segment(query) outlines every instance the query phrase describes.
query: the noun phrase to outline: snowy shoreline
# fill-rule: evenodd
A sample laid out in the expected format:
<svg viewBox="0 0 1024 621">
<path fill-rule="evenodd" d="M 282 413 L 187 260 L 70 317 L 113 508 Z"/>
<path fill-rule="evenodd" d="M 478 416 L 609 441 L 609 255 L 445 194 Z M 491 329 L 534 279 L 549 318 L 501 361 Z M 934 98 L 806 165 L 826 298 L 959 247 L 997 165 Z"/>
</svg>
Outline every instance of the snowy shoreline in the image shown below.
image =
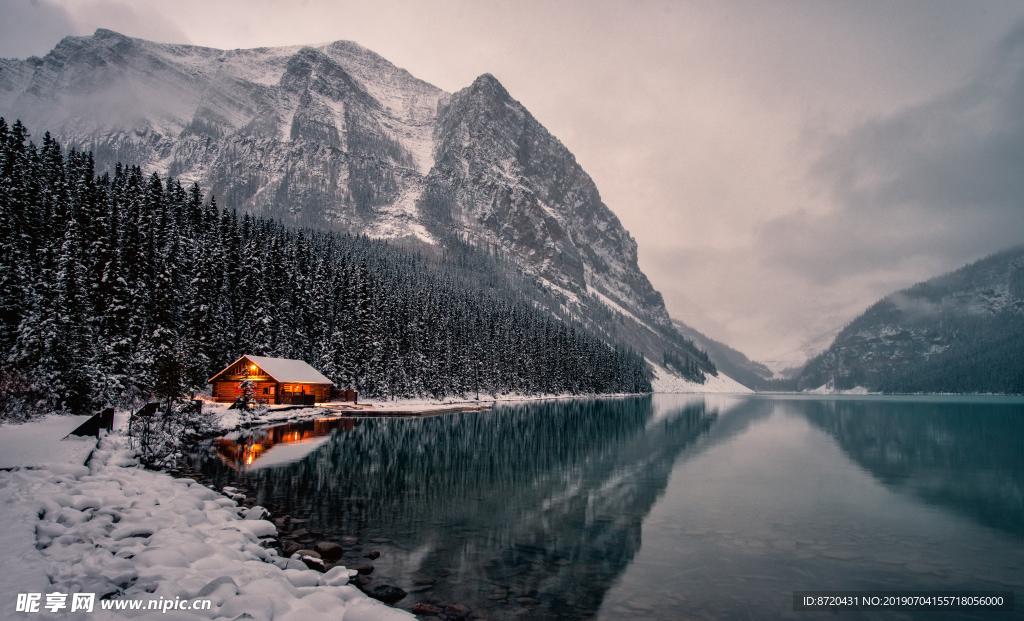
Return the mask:
<svg viewBox="0 0 1024 621">
<path fill-rule="evenodd" d="M 18 569 L 0 574 L 0 618 L 22 618 L 28 613 L 18 612 L 19 595 L 40 594 L 40 611 L 57 619 L 188 619 L 327 620 L 356 621 L 416 619 L 409 612 L 378 602 L 349 582 L 357 572 L 339 565 L 324 573 L 310 568 L 294 554 L 291 559 L 280 555 L 273 545 L 282 534 L 264 511 L 236 494 L 231 498 L 191 477 L 188 469 L 160 471 L 143 468 L 126 442 L 127 412 L 117 412 L 114 432 L 100 439 L 65 436 L 89 417 L 51 415 L 20 424 L 0 424 L 0 517 L 8 526 L 0 531 L 0 547 L 6 567 Z M 225 405 L 204 403 L 218 418 L 218 435 L 254 425 L 275 425 L 327 417 L 388 415 L 415 409 L 429 415 L 459 408 L 476 409 L 500 403 L 637 396 L 623 395 L 511 395 L 447 401 L 401 400 L 374 403 L 374 408 L 354 413 L 319 407 L 269 410 L 257 420 L 247 419 Z M 210 600 L 210 610 L 145 610 L 148 601 L 190 600 L 199 597 Z M 68 612 L 73 593 L 95 593 L 97 602 L 92 613 Z M 100 610 L 100 598 L 143 601 L 143 610 Z M 46 594 L 66 594 L 68 606 L 55 612 L 45 611 Z"/>
<path fill-rule="evenodd" d="M 327 620 L 355 621 L 415 619 L 409 613 L 373 600 L 348 582 L 354 571 L 339 566 L 324 574 L 309 568 L 300 560 L 283 558 L 265 544 L 279 533 L 274 523 L 260 518 L 265 513 L 247 508 L 196 481 L 142 468 L 121 437 L 113 434 L 101 439 L 70 439 L 61 443 L 61 437 L 80 423 L 79 417 L 50 416 L 38 421 L 0 427 L 4 471 L 0 471 L 0 517 L 7 525 L 0 532 L 0 547 L 8 571 L 0 572 L 0 618 L 21 618 L 30 613 L 16 611 L 20 594 L 41 594 L 41 613 L 57 619 L 142 619 L 251 618 L 259 620 Z M 196 598 L 210 599 L 210 610 L 146 610 L 149 601 L 192 600 Z M 93 613 L 69 612 L 72 593 L 96 593 Z M 102 596 L 120 600 L 143 600 L 143 610 L 100 610 Z M 11 465 L 7 460 L 17 455 L 14 444 L 27 445 L 38 456 L 25 465 Z M 66 594 L 66 607 L 51 613 L 44 608 L 47 594 Z M 24 440 L 35 428 L 35 442 Z M 88 465 L 83 465 L 82 452 L 88 452 Z"/>
</svg>

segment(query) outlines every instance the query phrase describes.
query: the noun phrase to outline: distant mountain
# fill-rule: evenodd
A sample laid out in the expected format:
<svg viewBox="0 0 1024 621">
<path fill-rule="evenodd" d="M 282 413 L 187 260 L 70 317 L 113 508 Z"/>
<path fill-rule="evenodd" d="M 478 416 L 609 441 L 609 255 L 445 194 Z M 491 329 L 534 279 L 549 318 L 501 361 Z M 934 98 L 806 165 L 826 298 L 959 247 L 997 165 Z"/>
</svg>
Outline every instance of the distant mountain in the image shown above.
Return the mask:
<svg viewBox="0 0 1024 621">
<path fill-rule="evenodd" d="M 754 390 L 764 390 L 776 388 L 770 381 L 775 377 L 775 373 L 764 364 L 751 360 L 743 353 L 727 345 L 709 337 L 678 320 L 673 320 L 675 327 L 682 335 L 691 340 L 700 348 L 706 351 L 711 360 L 719 370 L 729 377 Z"/>
<path fill-rule="evenodd" d="M 873 391 L 893 393 L 939 392 L 944 393 L 1024 393 L 1024 246 L 998 253 L 945 275 L 918 284 L 883 298 L 841 331 L 829 349 L 808 362 L 799 379 L 800 388 L 811 389 L 828 384 L 838 390 L 861 386 Z"/>
<path fill-rule="evenodd" d="M 511 261 L 541 289 L 554 295 L 561 313 L 572 315 L 603 337 L 628 343 L 659 365 L 666 354 L 683 362 L 674 367 L 697 377 L 717 372 L 706 356 L 673 328 L 662 298 L 637 265 L 637 244 L 602 200 L 596 186 L 569 151 L 490 75 L 484 75 L 453 95 L 416 78 L 371 51 L 347 41 L 308 46 L 230 50 L 155 43 L 100 29 L 91 37 L 67 37 L 43 58 L 0 60 L 0 116 L 50 131 L 64 146 L 93 152 L 100 171 L 121 162 L 139 164 L 146 170 L 201 184 L 222 205 L 290 224 L 360 233 L 412 245 L 446 248 L 463 241 Z"/>
</svg>

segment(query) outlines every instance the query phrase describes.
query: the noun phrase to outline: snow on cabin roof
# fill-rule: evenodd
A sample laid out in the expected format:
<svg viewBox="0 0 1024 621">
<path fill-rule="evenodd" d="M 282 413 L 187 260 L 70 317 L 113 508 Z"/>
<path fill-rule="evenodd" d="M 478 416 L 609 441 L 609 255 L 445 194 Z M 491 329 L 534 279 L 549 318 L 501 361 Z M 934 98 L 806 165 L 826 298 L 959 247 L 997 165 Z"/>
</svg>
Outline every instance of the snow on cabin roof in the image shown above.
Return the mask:
<svg viewBox="0 0 1024 621">
<path fill-rule="evenodd" d="M 305 361 L 279 358 L 275 358 L 247 355 L 246 357 L 279 382 L 292 382 L 326 384 L 334 384 L 327 378 Z"/>
<path fill-rule="evenodd" d="M 248 359 L 279 383 L 303 383 L 326 384 L 334 385 L 334 383 L 306 362 L 301 360 L 246 355 L 242 357 Z M 238 362 L 237 360 L 224 369 L 226 370 Z"/>
</svg>

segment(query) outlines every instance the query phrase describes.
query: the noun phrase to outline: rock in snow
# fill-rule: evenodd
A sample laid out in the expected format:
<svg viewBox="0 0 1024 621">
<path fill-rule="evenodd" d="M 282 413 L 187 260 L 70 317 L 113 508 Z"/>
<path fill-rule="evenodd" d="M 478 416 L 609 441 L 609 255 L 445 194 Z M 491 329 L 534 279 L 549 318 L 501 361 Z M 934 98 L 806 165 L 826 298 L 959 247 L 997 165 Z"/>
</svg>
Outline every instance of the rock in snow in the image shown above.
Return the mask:
<svg viewBox="0 0 1024 621">
<path fill-rule="evenodd" d="M 42 593 L 41 611 L 48 615 L 46 593 L 65 593 L 70 607 L 72 593 L 95 593 L 97 600 L 88 619 L 182 619 L 331 620 L 354 621 L 415 619 L 412 615 L 369 598 L 347 582 L 355 572 L 339 566 L 321 574 L 260 546 L 260 539 L 277 535 L 275 524 L 262 519 L 240 519 L 236 507 L 222 505 L 223 496 L 201 484 L 138 468 L 127 452 L 117 446 L 119 438 L 110 435 L 93 453 L 87 467 L 49 464 L 0 472 L 0 517 L 6 525 L 0 532 L 0 549 L 4 550 L 4 572 L 0 572 L 0 599 L 2 610 L 13 612 L 19 594 Z M 146 610 L 149 600 L 167 601 L 210 599 L 210 610 Z M 142 611 L 103 609 L 101 600 L 142 600 Z M 0 437 L 11 428 L 3 425 Z"/>
</svg>

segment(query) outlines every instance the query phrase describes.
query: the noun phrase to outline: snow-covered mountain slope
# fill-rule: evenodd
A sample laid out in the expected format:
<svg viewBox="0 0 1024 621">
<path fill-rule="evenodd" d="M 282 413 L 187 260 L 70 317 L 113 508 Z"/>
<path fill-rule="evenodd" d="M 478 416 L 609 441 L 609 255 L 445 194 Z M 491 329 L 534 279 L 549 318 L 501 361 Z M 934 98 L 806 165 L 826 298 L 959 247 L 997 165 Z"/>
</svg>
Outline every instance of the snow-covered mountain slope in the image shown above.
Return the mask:
<svg viewBox="0 0 1024 621">
<path fill-rule="evenodd" d="M 201 184 L 216 195 L 221 205 L 307 224 L 352 227 L 382 237 L 425 234 L 416 221 L 415 202 L 422 190 L 422 177 L 433 165 L 433 125 L 439 100 L 447 95 L 352 42 L 339 42 L 316 46 L 227 50 L 152 43 L 100 29 L 91 37 L 67 37 L 43 59 L 5 60 L 0 65 L 0 110 L 5 116 L 20 118 L 32 127 L 49 129 L 64 146 L 92 150 L 101 169 L 121 161 Z"/>
<path fill-rule="evenodd" d="M 708 376 L 702 384 L 678 376 L 659 365 L 654 365 L 654 377 L 652 381 L 652 386 L 655 393 L 713 393 L 746 394 L 753 393 L 754 391 L 721 372 L 714 376 Z"/>
<path fill-rule="evenodd" d="M 731 378 L 745 386 L 756 390 L 767 388 L 766 381 L 773 379 L 774 373 L 765 365 L 759 362 L 750 360 L 745 354 L 723 343 L 710 338 L 679 320 L 673 320 L 673 324 L 680 333 L 691 340 L 707 353 L 720 372 L 727 374 Z"/>
<path fill-rule="evenodd" d="M 0 60 L 0 117 L 19 118 L 36 131 L 49 130 L 64 146 L 93 151 L 99 170 L 124 162 L 201 185 L 222 205 L 299 225 L 346 230 L 407 243 L 441 245 L 460 239 L 505 258 L 561 300 L 562 310 L 606 335 L 629 343 L 657 363 L 667 351 L 711 369 L 672 325 L 661 297 L 637 265 L 637 244 L 602 200 L 596 186 L 572 154 L 489 74 L 453 95 L 418 79 L 369 50 L 348 41 L 306 46 L 229 50 L 148 42 L 100 29 L 92 37 L 67 37 L 43 58 Z"/>
<path fill-rule="evenodd" d="M 810 390 L 825 385 L 828 391 L 863 387 L 874 392 L 1024 392 L 1024 246 L 997 253 L 945 275 L 934 278 L 883 298 L 842 330 L 828 349 L 808 362 L 799 379 L 801 388 Z"/>
</svg>

